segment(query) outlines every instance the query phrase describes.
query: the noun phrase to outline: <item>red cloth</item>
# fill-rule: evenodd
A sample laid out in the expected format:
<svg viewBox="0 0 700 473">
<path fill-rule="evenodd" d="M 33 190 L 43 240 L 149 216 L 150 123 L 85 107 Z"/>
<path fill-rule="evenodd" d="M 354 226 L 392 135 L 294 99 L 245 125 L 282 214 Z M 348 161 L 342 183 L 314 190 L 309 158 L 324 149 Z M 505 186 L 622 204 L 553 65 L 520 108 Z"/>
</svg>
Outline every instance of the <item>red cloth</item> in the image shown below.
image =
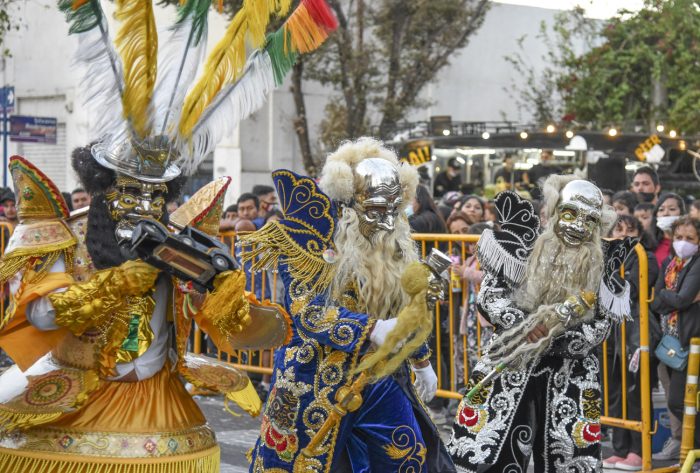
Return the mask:
<svg viewBox="0 0 700 473">
<path fill-rule="evenodd" d="M 664 237 L 659 243 L 659 244 L 654 252 L 657 262 L 660 270 L 662 265 L 662 264 L 669 255 L 670 253 L 672 243 L 669 238 Z"/>
</svg>

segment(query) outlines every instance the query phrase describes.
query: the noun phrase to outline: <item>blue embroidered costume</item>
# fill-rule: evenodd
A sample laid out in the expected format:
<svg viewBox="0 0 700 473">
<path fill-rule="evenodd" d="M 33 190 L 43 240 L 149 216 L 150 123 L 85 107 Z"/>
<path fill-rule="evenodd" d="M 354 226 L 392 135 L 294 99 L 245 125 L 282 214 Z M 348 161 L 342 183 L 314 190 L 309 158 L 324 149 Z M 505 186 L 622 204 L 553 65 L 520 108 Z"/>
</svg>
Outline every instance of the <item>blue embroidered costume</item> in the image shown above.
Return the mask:
<svg viewBox="0 0 700 473">
<path fill-rule="evenodd" d="M 366 387 L 362 393 L 363 403 L 357 411 L 348 413 L 330 432 L 312 455 L 301 453 L 334 408 L 337 390 L 353 382 L 352 372 L 371 345 L 370 336 L 376 320 L 361 309 L 356 288 L 349 288 L 336 300 L 330 297 L 329 286 L 334 274 L 333 255 L 337 210 L 333 201 L 319 189 L 313 180 L 286 170 L 279 170 L 272 174 L 284 218 L 267 226 L 244 240 L 249 258 L 256 258 L 258 267 L 276 266 L 286 289 L 285 304 L 293 320 L 293 336 L 290 342 L 276 351 L 271 392 L 264 411 L 260 436 L 252 452 L 251 472 L 408 471 L 455 471 L 435 427 L 429 419 L 411 386 L 407 366 L 394 375 Z M 429 351 L 426 344 L 415 355 L 415 359 L 428 359 Z"/>
</svg>

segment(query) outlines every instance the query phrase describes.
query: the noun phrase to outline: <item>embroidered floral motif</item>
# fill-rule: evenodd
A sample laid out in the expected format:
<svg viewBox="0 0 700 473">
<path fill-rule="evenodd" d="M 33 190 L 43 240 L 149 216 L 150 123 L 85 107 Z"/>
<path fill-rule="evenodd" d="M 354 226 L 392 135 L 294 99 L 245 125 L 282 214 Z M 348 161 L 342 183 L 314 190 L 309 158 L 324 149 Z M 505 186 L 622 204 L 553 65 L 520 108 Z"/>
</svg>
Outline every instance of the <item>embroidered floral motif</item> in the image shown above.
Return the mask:
<svg viewBox="0 0 700 473">
<path fill-rule="evenodd" d="M 407 473 L 411 472 L 422 471 L 426 460 L 427 450 L 425 446 L 417 440 L 416 432 L 409 426 L 403 425 L 394 429 L 391 438 L 392 443 L 388 444 L 383 447 L 388 457 L 394 460 L 403 460 L 398 470 L 399 473 Z"/>
</svg>

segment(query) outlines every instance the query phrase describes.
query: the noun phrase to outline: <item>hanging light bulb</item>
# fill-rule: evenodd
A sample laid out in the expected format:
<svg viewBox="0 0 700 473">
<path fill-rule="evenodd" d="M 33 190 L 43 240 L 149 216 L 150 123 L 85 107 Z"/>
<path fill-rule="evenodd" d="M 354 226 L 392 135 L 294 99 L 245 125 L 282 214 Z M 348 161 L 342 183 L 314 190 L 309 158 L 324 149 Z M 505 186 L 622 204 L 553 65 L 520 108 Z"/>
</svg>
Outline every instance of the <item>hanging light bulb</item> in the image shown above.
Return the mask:
<svg viewBox="0 0 700 473">
<path fill-rule="evenodd" d="M 524 140 L 528 138 L 528 133 L 525 131 L 521 131 L 519 137 Z"/>
</svg>

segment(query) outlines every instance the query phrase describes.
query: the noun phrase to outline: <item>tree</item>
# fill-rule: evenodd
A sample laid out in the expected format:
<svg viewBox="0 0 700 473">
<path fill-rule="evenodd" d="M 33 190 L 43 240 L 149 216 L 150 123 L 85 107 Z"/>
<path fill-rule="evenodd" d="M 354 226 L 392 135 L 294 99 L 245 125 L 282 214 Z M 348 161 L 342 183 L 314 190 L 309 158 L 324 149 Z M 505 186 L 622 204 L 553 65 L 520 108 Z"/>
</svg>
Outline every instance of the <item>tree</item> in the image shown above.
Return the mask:
<svg viewBox="0 0 700 473">
<path fill-rule="evenodd" d="M 546 25 L 542 27 L 541 38 L 547 42 L 549 51 L 546 57 L 548 65 L 542 73 L 538 73 L 529 66 L 521 51 L 508 58 L 518 71 L 525 74 L 527 84 L 516 92 L 521 105 L 536 110 L 535 117 L 540 124 L 550 121 L 572 121 L 581 126 L 600 129 L 613 125 L 631 129 L 654 131 L 658 122 L 690 133 L 700 132 L 700 77 L 697 73 L 700 48 L 700 2 L 696 0 L 646 0 L 643 8 L 637 12 L 621 11 L 614 17 L 606 21 L 585 20 L 581 9 L 556 17 L 552 35 L 548 35 Z M 553 98 L 543 106 L 553 111 L 552 117 L 540 110 L 548 91 Z M 577 48 L 583 46 L 584 52 L 577 52 Z"/>
<path fill-rule="evenodd" d="M 303 66 L 294 69 L 295 76 L 303 72 L 303 78 L 331 88 L 336 93 L 326 105 L 324 117 L 320 125 L 320 140 L 323 147 L 334 148 L 339 141 L 370 133 L 374 126 L 379 137 L 386 139 L 391 137 L 399 121 L 411 110 L 422 105 L 419 95 L 425 85 L 434 80 L 441 69 L 450 63 L 451 56 L 467 44 L 469 38 L 481 25 L 489 6 L 488 0 L 377 0 L 373 2 L 362 0 L 328 0 L 339 22 L 339 28 L 318 52 L 302 58 Z M 308 141 L 308 121 L 303 108 L 304 98 L 300 77 L 293 77 L 293 91 L 297 108 L 296 128 L 307 173 L 315 175 L 318 161 L 309 154 L 312 148 Z"/>
</svg>

